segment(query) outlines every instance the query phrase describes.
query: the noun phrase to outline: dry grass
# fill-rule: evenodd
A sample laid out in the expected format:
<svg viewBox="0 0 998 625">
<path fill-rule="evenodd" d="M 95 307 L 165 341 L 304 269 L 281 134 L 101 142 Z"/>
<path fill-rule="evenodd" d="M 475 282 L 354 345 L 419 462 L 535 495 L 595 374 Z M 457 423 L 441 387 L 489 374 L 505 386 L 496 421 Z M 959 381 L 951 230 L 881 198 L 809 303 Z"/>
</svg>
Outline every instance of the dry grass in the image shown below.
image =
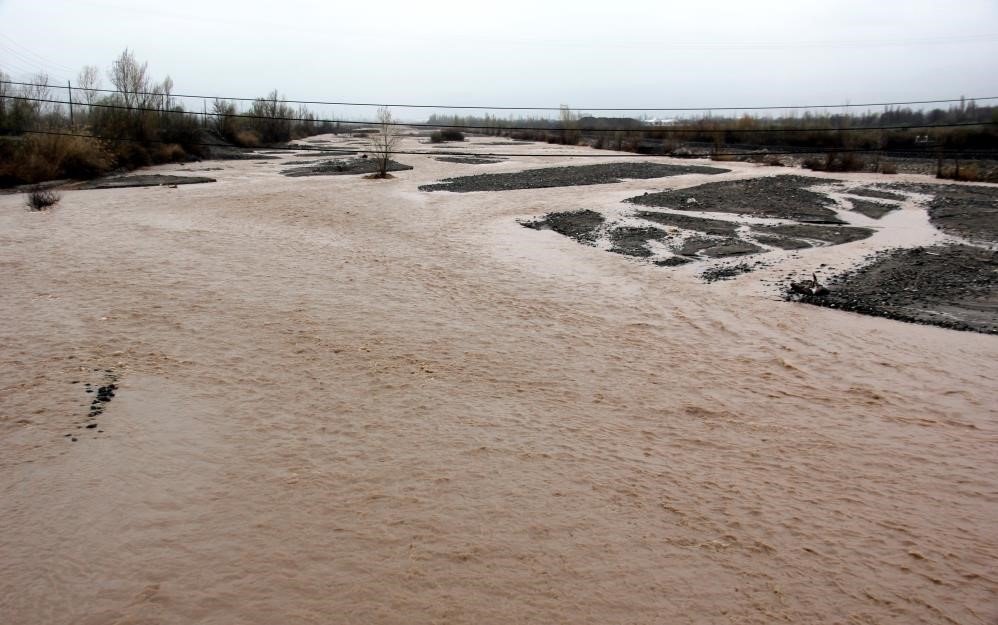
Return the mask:
<svg viewBox="0 0 998 625">
<path fill-rule="evenodd" d="M 187 156 L 185 150 L 178 144 L 160 144 L 154 147 L 150 155 L 152 162 L 158 164 L 180 161 L 184 160 Z"/>
<path fill-rule="evenodd" d="M 737 159 L 736 155 L 729 153 L 712 153 L 710 156 L 710 160 L 714 161 L 723 162 L 729 162 L 736 161 Z"/>
<path fill-rule="evenodd" d="M 261 140 L 260 136 L 255 130 L 238 130 L 233 137 L 233 142 L 242 147 L 252 148 L 259 147 Z"/>
<path fill-rule="evenodd" d="M 977 182 L 982 180 L 981 171 L 977 164 L 971 163 L 966 164 L 943 167 L 937 178 L 948 179 L 959 181 Z"/>
<path fill-rule="evenodd" d="M 840 153 L 827 153 L 823 159 L 815 156 L 805 158 L 802 162 L 802 167 L 817 171 L 841 172 L 862 171 L 867 167 L 866 161 L 860 156 L 853 152 L 842 152 Z"/>
<path fill-rule="evenodd" d="M 86 179 L 101 175 L 111 170 L 114 165 L 114 159 L 101 143 L 94 139 L 87 137 L 52 135 L 31 135 L 12 144 L 9 149 L 4 149 L 4 158 L 0 163 L 0 178 L 13 181 L 30 184 L 48 180 L 67 178 Z"/>
</svg>

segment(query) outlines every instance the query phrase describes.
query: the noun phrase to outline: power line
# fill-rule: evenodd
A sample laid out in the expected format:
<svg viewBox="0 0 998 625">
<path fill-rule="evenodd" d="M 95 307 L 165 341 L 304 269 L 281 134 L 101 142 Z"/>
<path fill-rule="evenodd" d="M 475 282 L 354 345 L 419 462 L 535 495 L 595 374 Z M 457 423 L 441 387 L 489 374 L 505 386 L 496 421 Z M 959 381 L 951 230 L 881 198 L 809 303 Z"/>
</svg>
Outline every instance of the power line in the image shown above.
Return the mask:
<svg viewBox="0 0 998 625">
<path fill-rule="evenodd" d="M 39 75 L 43 75 L 48 78 L 58 81 L 62 80 L 60 77 L 44 70 L 30 62 L 19 59 L 11 60 L 9 58 L 0 63 L 0 68 L 6 67 L 26 76 L 30 76 L 36 79 Z M 25 85 L 38 86 L 46 86 L 36 83 L 25 83 Z M 55 85 L 46 85 L 50 87 Z"/>
<path fill-rule="evenodd" d="M 988 157 L 998 156 L 998 150 L 909 149 L 903 150 L 884 150 L 876 148 L 828 148 L 824 149 L 791 149 L 745 152 L 713 152 L 703 157 L 737 157 L 781 155 L 805 155 L 851 153 L 878 153 L 884 155 L 900 155 L 923 154 L 927 157 L 944 156 L 948 155 Z M 581 153 L 577 154 L 559 153 L 524 153 L 445 151 L 417 151 L 395 150 L 394 154 L 431 156 L 502 157 L 590 158 L 670 158 L 669 154 L 615 153 Z M 144 140 L 64 132 L 32 130 L 23 132 L 27 134 L 84 138 L 115 143 L 160 144 L 178 143 L 177 141 L 155 140 Z M 305 146 L 276 146 L 260 148 L 270 151 L 307 152 L 312 151 L 320 155 L 324 152 L 330 152 L 329 156 L 342 156 L 362 154 L 372 151 L 352 148 L 317 148 Z M 231 148 L 235 147 L 225 144 L 202 142 L 182 142 L 186 145 L 219 148 Z M 14 131 L 8 128 L 0 128 L 0 133 Z M 250 153 L 250 149 L 242 148 Z"/>
<path fill-rule="evenodd" d="M 829 104 L 815 105 L 738 106 L 716 107 L 605 107 L 569 107 L 574 111 L 672 112 L 717 111 L 778 110 L 875 107 L 954 103 L 970 101 L 998 100 L 998 96 L 985 97 L 904 101 L 890 102 Z M 562 107 L 489 106 L 475 105 L 471 106 L 392 103 L 345 102 L 279 99 L 283 103 L 340 106 L 412 108 L 463 110 L 560 111 Z M 183 98 L 254 102 L 258 100 L 269 101 L 265 98 L 221 97 L 217 96 L 184 94 L 171 94 L 171 97 Z M 134 95 L 162 95 L 154 92 L 138 91 L 126 91 Z M 123 93 L 119 90 L 94 89 L 92 91 L 104 93 Z M 32 86 L 31 82 L 1 81 L 10 84 Z"/>
<path fill-rule="evenodd" d="M 0 42 L 0 51 L 9 56 L 5 63 L 12 66 L 14 62 L 35 68 L 32 73 L 36 74 L 41 73 L 47 75 L 51 75 L 51 73 L 43 69 L 43 65 L 37 61 L 19 53 Z"/>
<path fill-rule="evenodd" d="M 68 67 L 58 63 L 56 63 L 34 52 L 10 37 L 0 32 L 0 36 L 5 39 L 13 46 L 20 49 L 20 55 L 28 58 L 33 57 L 44 64 L 71 73 L 74 71 Z"/>
<path fill-rule="evenodd" d="M 701 128 L 648 126 L 636 128 L 569 128 L 559 127 L 549 128 L 533 126 L 494 126 L 447 123 L 443 124 L 415 122 L 380 122 L 315 118 L 307 117 L 255 115 L 248 113 L 229 114 L 212 112 L 174 111 L 158 108 L 96 103 L 90 104 L 51 99 L 14 96 L 3 96 L 7 99 L 88 107 L 135 112 L 148 112 L 171 115 L 209 116 L 213 117 L 308 122 L 324 124 L 367 125 L 382 125 L 408 127 L 441 128 L 456 128 L 476 130 L 567 131 L 590 132 L 647 132 L 665 134 L 692 133 L 712 134 L 721 133 L 796 133 L 819 132 L 856 132 L 943 128 L 998 125 L 994 122 L 966 122 L 892 125 L 888 126 L 870 126 L 850 128 L 832 127 L 804 128 L 749 128 L 745 129 L 731 128 Z M 154 94 L 162 98 L 166 94 Z M 55 84 L 47 88 L 58 88 Z"/>
</svg>

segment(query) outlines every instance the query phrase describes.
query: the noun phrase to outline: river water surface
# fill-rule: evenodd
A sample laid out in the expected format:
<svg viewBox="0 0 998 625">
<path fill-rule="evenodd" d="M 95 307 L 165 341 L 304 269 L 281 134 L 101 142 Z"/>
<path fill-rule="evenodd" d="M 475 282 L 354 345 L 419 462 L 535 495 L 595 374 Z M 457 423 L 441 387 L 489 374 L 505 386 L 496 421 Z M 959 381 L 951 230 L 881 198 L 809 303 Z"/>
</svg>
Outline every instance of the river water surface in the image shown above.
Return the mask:
<svg viewBox="0 0 998 625">
<path fill-rule="evenodd" d="M 693 268 L 663 269 L 517 225 L 516 219 L 554 211 L 607 207 L 641 192 L 708 181 L 703 175 L 585 187 L 462 194 L 417 192 L 416 187 L 447 176 L 568 163 L 557 159 L 515 158 L 496 165 L 459 165 L 408 155 L 414 169 L 385 182 L 353 177 L 283 178 L 274 162 L 218 162 L 214 185 L 69 192 L 50 213 L 27 213 L 19 196 L 0 196 L 0 363 L 0 622 L 14 624 L 539 623 L 995 623 L 998 618 L 998 338 L 785 303 L 761 281 L 826 263 L 843 268 L 878 245 L 878 238 L 787 256 L 783 264 L 730 281 L 704 285 Z M 919 208 L 909 208 L 882 237 L 895 241 L 933 237 Z M 83 428 L 93 393 L 114 376 L 119 389 L 93 429 Z M 774 173 L 773 169 L 736 163 L 710 181 Z"/>
</svg>

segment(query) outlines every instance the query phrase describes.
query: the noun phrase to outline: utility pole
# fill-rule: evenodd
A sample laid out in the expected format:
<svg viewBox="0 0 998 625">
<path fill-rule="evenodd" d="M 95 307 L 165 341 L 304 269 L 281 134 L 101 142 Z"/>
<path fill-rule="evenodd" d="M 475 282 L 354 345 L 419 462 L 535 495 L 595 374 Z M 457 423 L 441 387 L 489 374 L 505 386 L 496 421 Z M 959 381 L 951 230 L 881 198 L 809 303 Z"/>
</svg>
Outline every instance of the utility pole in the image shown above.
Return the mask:
<svg viewBox="0 0 998 625">
<path fill-rule="evenodd" d="M 67 80 L 69 106 L 69 110 L 71 126 L 75 126 L 72 91 L 71 82 Z"/>
</svg>

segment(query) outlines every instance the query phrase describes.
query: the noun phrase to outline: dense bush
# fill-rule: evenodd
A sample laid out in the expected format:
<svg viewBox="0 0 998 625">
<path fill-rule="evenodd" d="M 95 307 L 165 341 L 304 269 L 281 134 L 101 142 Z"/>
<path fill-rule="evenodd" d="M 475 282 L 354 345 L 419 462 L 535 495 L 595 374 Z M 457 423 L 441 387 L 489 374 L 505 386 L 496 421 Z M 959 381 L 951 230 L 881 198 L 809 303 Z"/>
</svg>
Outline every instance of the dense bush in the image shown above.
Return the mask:
<svg viewBox="0 0 998 625">
<path fill-rule="evenodd" d="M 452 142 L 460 142 L 465 140 L 465 135 L 461 130 L 454 128 L 447 128 L 432 132 L 430 138 L 431 143 Z"/>
<path fill-rule="evenodd" d="M 101 143 L 91 138 L 59 135 L 29 135 L 22 138 L 0 140 L 0 181 L 6 186 L 39 182 L 47 180 L 66 178 L 87 179 L 107 173 L 114 166 L 114 158 Z"/>
</svg>

